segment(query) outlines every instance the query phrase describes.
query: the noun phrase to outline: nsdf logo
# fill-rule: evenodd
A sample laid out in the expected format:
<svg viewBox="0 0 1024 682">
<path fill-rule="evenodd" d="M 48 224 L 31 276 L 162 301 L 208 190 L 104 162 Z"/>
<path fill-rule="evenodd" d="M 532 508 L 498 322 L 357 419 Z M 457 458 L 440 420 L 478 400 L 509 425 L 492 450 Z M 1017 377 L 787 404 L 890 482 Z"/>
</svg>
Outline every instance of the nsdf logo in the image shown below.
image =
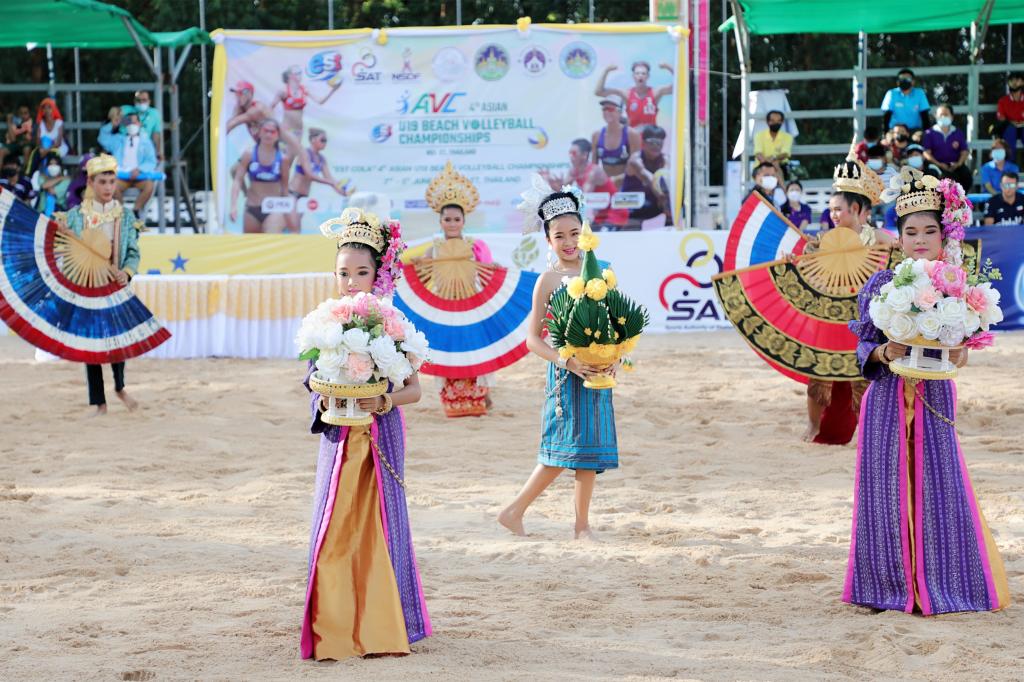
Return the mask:
<svg viewBox="0 0 1024 682">
<path fill-rule="evenodd" d="M 666 276 L 659 288 L 659 300 L 665 311 L 666 330 L 719 328 L 724 317 L 714 292 L 711 277 L 722 271 L 722 260 L 717 254 L 712 239 L 706 234 L 697 233 L 685 236 L 678 249 L 685 270 Z"/>
</svg>

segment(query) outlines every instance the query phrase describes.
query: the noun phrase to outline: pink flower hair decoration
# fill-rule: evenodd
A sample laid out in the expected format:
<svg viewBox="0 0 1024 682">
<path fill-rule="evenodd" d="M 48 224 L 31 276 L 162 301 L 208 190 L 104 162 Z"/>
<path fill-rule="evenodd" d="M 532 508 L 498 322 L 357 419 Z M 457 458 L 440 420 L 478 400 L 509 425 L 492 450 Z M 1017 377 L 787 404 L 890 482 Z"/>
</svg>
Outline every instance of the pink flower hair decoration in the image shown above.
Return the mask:
<svg viewBox="0 0 1024 682">
<path fill-rule="evenodd" d="M 401 238 L 401 227 L 399 221 L 393 220 L 388 222 L 384 228 L 387 233 L 387 248 L 382 258 L 382 262 L 377 274 L 373 289 L 374 295 L 385 296 L 391 295 L 394 291 L 397 280 L 401 277 L 402 270 L 401 255 L 407 246 Z"/>
</svg>

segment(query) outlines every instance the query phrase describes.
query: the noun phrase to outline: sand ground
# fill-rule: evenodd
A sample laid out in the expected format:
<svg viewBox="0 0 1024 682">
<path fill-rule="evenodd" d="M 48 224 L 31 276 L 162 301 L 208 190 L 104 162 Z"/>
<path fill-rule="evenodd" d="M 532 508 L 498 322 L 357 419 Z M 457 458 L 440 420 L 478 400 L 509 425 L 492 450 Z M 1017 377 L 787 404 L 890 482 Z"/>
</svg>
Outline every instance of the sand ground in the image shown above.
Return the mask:
<svg viewBox="0 0 1024 682">
<path fill-rule="evenodd" d="M 307 404 L 296 361 L 130 361 L 127 382 L 144 407 L 131 416 L 116 401 L 105 419 L 86 419 L 84 373 L 78 364 L 35 364 L 30 348 L 15 338 L 0 338 L 0 678 L 7 680 L 395 680 L 426 679 L 591 680 L 649 679 L 754 680 L 1024 678 L 1024 603 L 1000 613 L 923 618 L 851 607 L 840 602 L 849 539 L 854 448 L 802 444 L 803 388 L 763 366 L 732 332 L 646 338 L 639 348 L 640 371 L 625 377 L 616 397 L 622 469 L 600 476 L 592 512 L 600 545 L 572 542 L 571 477 L 561 477 L 526 516 L 529 538 L 513 538 L 493 521 L 535 464 L 543 381 L 543 363 L 532 356 L 500 374 L 493 413 L 484 419 L 445 421 L 431 383 L 425 400 L 407 411 L 409 442 L 407 478 L 414 537 L 436 634 L 407 657 L 316 664 L 298 659 L 298 642 L 316 442 L 307 432 Z M 996 535 L 1017 600 L 1024 594 L 1024 399 L 1018 382 L 1024 371 L 1024 334 L 1005 334 L 995 348 L 976 354 L 960 379 L 962 441 L 980 503 Z"/>
</svg>

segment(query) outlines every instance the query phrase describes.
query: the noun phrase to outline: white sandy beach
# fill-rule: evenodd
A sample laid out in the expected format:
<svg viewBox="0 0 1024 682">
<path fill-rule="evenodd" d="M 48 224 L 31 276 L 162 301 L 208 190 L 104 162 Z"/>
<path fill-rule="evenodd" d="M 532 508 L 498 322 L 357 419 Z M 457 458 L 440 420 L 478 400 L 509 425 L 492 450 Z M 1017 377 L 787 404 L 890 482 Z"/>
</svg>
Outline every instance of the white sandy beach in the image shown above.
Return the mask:
<svg viewBox="0 0 1024 682">
<path fill-rule="evenodd" d="M 647 337 L 640 343 L 638 372 L 624 376 L 616 393 L 621 469 L 599 476 L 592 514 L 600 545 L 572 542 L 572 482 L 564 475 L 527 515 L 528 539 L 512 537 L 493 520 L 535 466 L 544 364 L 533 356 L 500 373 L 493 414 L 481 419 L 445 420 L 431 380 L 424 401 L 408 409 L 408 488 L 414 538 L 436 636 L 414 646 L 411 657 L 321 663 L 299 660 L 298 645 L 317 436 L 308 435 L 308 405 L 299 362 L 225 360 L 128 362 L 127 385 L 143 408 L 131 415 L 116 401 L 106 369 L 110 415 L 88 420 L 84 371 L 80 365 L 34 362 L 31 348 L 14 337 L 0 338 L 0 678 L 6 680 L 603 680 L 648 679 L 753 680 L 1024 678 L 1024 396 L 1024 333 L 1003 334 L 994 348 L 973 355 L 959 382 L 961 439 L 980 503 L 1003 555 L 1016 603 L 1004 612 L 924 618 L 851 607 L 840 602 L 849 541 L 854 449 L 800 443 L 805 411 L 803 387 L 766 368 L 733 332 Z"/>
</svg>

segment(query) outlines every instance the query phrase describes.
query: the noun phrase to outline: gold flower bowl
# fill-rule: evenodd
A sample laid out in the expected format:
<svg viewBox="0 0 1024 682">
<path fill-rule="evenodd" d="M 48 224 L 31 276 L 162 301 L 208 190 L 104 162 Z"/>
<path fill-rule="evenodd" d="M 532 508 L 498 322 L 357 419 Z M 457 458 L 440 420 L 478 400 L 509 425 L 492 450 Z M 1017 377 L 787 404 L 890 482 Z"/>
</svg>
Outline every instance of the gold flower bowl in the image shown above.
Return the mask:
<svg viewBox="0 0 1024 682">
<path fill-rule="evenodd" d="M 314 392 L 329 398 L 346 398 L 344 406 L 339 407 L 333 399 L 329 401 L 330 408 L 321 415 L 322 421 L 329 424 L 343 426 L 369 425 L 373 419 L 370 413 L 360 410 L 355 401 L 361 398 L 371 398 L 387 393 L 388 383 L 386 379 L 375 383 L 359 384 L 346 384 L 328 381 L 323 379 L 318 372 L 314 372 L 310 378 L 310 387 Z"/>
</svg>

